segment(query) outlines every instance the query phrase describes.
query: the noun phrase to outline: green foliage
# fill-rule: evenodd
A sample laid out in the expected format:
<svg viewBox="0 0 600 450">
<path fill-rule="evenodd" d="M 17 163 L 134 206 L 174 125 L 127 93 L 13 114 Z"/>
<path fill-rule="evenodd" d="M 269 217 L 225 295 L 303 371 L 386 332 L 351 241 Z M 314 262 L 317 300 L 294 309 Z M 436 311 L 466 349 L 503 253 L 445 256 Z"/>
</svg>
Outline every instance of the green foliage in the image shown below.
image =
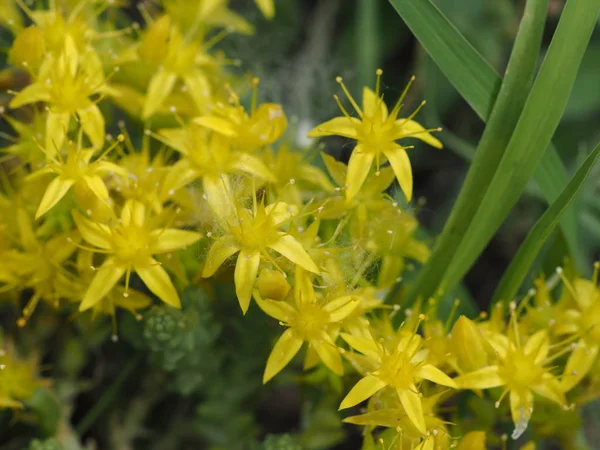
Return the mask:
<svg viewBox="0 0 600 450">
<path fill-rule="evenodd" d="M 182 298 L 182 309 L 178 310 L 167 305 L 154 306 L 144 316 L 144 337 L 153 363 L 170 373 L 170 389 L 183 395 L 188 395 L 201 388 L 206 378 L 215 374 L 219 366 L 219 360 L 213 350 L 213 346 L 220 332 L 220 326 L 214 320 L 211 310 L 210 300 L 204 290 L 198 287 L 193 287 L 186 290 L 185 294 Z"/>
<path fill-rule="evenodd" d="M 263 443 L 263 450 L 304 450 L 302 446 L 299 444 L 295 438 L 288 434 L 284 434 L 280 435 L 268 435 L 265 439 Z"/>
<path fill-rule="evenodd" d="M 600 143 L 592 152 L 559 197 L 536 223 L 519 249 L 505 273 L 494 294 L 492 304 L 498 301 L 510 301 L 514 298 L 532 263 L 544 243 L 558 222 L 561 216 L 574 199 L 585 181 L 590 174 L 600 152 Z"/>
<path fill-rule="evenodd" d="M 25 450 L 64 450 L 64 448 L 59 441 L 54 438 L 50 438 L 45 440 L 33 439 Z"/>
</svg>

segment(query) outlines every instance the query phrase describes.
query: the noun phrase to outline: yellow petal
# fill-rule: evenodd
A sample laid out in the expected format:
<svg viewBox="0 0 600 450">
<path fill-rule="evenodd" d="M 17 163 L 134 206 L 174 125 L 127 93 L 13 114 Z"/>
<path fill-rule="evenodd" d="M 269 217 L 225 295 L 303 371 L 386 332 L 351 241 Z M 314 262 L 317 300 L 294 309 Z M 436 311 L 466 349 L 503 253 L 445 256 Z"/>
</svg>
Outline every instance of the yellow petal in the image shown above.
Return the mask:
<svg viewBox="0 0 600 450">
<path fill-rule="evenodd" d="M 34 83 L 29 85 L 22 90 L 13 98 L 9 104 L 10 108 L 18 108 L 22 106 L 30 103 L 39 102 L 48 102 L 50 99 L 50 94 L 47 87 L 42 83 Z"/>
<path fill-rule="evenodd" d="M 373 375 L 367 375 L 360 380 L 359 380 L 343 400 L 340 405 L 339 410 L 349 408 L 358 404 L 369 398 L 388 384 Z"/>
<path fill-rule="evenodd" d="M 107 295 L 125 273 L 125 267 L 115 264 L 114 258 L 108 258 L 100 268 L 98 269 L 96 274 L 92 280 L 80 305 L 78 310 L 83 311 L 89 309 L 98 303 L 103 297 Z"/>
<path fill-rule="evenodd" d="M 375 157 L 373 153 L 363 151 L 361 146 L 357 145 L 353 151 L 349 160 L 346 178 L 346 199 L 351 200 L 357 194 L 364 183 L 368 175 Z"/>
<path fill-rule="evenodd" d="M 279 253 L 294 263 L 311 272 L 318 274 L 320 271 L 309 255 L 300 243 L 295 238 L 290 235 L 282 233 L 278 239 L 272 243 L 268 244 L 268 247 Z"/>
<path fill-rule="evenodd" d="M 112 235 L 110 229 L 105 225 L 89 220 L 76 211 L 73 211 L 73 217 L 74 221 L 80 233 L 87 242 L 102 249 L 109 250 L 112 248 Z"/>
<path fill-rule="evenodd" d="M 188 93 L 200 111 L 206 110 L 207 106 L 211 100 L 210 96 L 211 92 L 210 85 L 206 77 L 201 70 L 194 70 L 191 74 L 183 76 L 183 82 L 188 89 Z"/>
<path fill-rule="evenodd" d="M 94 148 L 99 148 L 104 145 L 105 135 L 105 120 L 100 110 L 97 105 L 92 104 L 86 108 L 77 110 L 77 114 L 80 120 L 83 130 L 90 140 Z"/>
<path fill-rule="evenodd" d="M 270 204 L 265 207 L 264 211 L 269 220 L 271 224 L 275 225 L 279 225 L 287 221 L 292 217 L 298 214 L 298 207 L 287 203 L 278 201 L 278 202 Z"/>
<path fill-rule="evenodd" d="M 396 428 L 406 416 L 404 410 L 397 408 L 387 408 L 384 409 L 372 411 L 359 415 L 347 417 L 343 419 L 343 422 L 359 425 L 382 426 L 392 428 Z"/>
<path fill-rule="evenodd" d="M 455 383 L 462 389 L 487 389 L 504 385 L 505 383 L 504 379 L 500 376 L 498 366 L 488 366 L 474 371 L 458 377 L 454 379 Z"/>
<path fill-rule="evenodd" d="M 466 434 L 461 441 L 458 450 L 486 450 L 486 436 L 485 432 L 481 431 L 474 431 Z"/>
<path fill-rule="evenodd" d="M 239 152 L 235 154 L 235 159 L 231 167 L 235 170 L 259 177 L 260 178 L 267 181 L 274 182 L 276 179 L 274 175 L 261 160 L 254 156 L 243 152 Z"/>
<path fill-rule="evenodd" d="M 531 385 L 530 387 L 532 391 L 539 395 L 548 399 L 562 406 L 566 405 L 566 399 L 562 390 L 560 382 L 553 376 L 549 373 L 545 373 L 542 378 L 542 381 Z"/>
<path fill-rule="evenodd" d="M 536 364 L 538 364 L 545 360 L 548 355 L 549 349 L 550 344 L 548 334 L 546 330 L 541 330 L 530 336 L 525 345 L 523 350 L 526 355 L 533 357 Z"/>
<path fill-rule="evenodd" d="M 458 390 L 458 387 L 454 381 L 443 372 L 432 365 L 428 364 L 425 364 L 418 369 L 415 375 L 420 378 L 426 379 L 435 383 L 441 385 L 453 388 Z"/>
<path fill-rule="evenodd" d="M 74 179 L 63 179 L 62 177 L 58 176 L 49 183 L 45 191 L 35 216 L 36 220 L 56 205 L 66 194 L 74 183 Z"/>
<path fill-rule="evenodd" d="M 266 299 L 261 298 L 259 293 L 256 289 L 254 292 L 254 298 L 260 308 L 268 315 L 280 321 L 284 322 L 288 322 L 290 318 L 297 314 L 294 308 L 293 308 L 287 303 L 283 301 L 277 301 Z"/>
<path fill-rule="evenodd" d="M 331 177 L 336 183 L 338 186 L 342 186 L 346 183 L 347 170 L 347 166 L 343 163 L 337 160 L 331 156 L 323 152 L 321 152 L 322 159 Z"/>
<path fill-rule="evenodd" d="M 324 191 L 330 192 L 334 190 L 334 186 L 323 171 L 319 168 L 310 164 L 302 164 L 297 168 L 298 178 L 317 186 L 321 187 Z"/>
<path fill-rule="evenodd" d="M 515 427 L 512 434 L 512 439 L 516 440 L 524 433 L 527 428 L 529 421 L 533 411 L 533 396 L 530 390 L 526 390 L 520 393 L 514 390 L 510 390 L 510 403 L 511 413 Z"/>
<path fill-rule="evenodd" d="M 431 435 L 427 437 L 421 442 L 421 444 L 416 447 L 415 450 L 434 450 L 435 446 L 435 436 Z"/>
<path fill-rule="evenodd" d="M 212 245 L 207 256 L 203 270 L 202 275 L 205 278 L 212 276 L 223 263 L 227 259 L 240 250 L 240 248 L 236 242 L 230 237 L 220 237 Z"/>
<path fill-rule="evenodd" d="M 181 303 L 177 292 L 169 276 L 163 267 L 158 262 L 151 258 L 148 261 L 134 266 L 135 271 L 147 287 L 153 293 L 164 302 L 177 308 L 181 308 Z"/>
<path fill-rule="evenodd" d="M 383 120 L 387 119 L 388 114 L 388 110 L 382 97 L 378 97 L 374 91 L 367 87 L 363 87 L 363 98 L 362 100 L 363 114 L 368 117 L 373 117 L 377 114 L 379 114 L 378 118 L 379 117 Z"/>
<path fill-rule="evenodd" d="M 413 178 L 410 160 L 406 151 L 400 147 L 396 147 L 392 149 L 383 151 L 393 169 L 400 186 L 406 197 L 407 201 L 410 201 L 412 197 L 413 187 Z"/>
<path fill-rule="evenodd" d="M 229 182 L 229 178 L 225 175 L 219 176 L 205 176 L 203 179 L 203 185 L 209 206 L 216 216 L 222 220 L 231 220 L 236 217 L 235 206 L 232 199 L 233 194 Z"/>
<path fill-rule="evenodd" d="M 424 417 L 421 399 L 417 393 L 413 391 L 417 389 L 413 386 L 409 389 L 403 389 L 397 388 L 397 393 L 401 403 L 408 417 L 420 433 L 425 434 L 427 430 Z"/>
<path fill-rule="evenodd" d="M 577 343 L 575 348 L 570 355 L 565 367 L 561 383 L 561 389 L 563 392 L 567 392 L 577 385 L 590 370 L 597 359 L 599 348 L 597 345 L 589 346 L 582 340 Z"/>
<path fill-rule="evenodd" d="M 45 146 L 48 153 L 53 154 L 61 149 L 69 128 L 70 118 L 70 113 L 56 113 L 51 110 L 47 113 L 46 126 L 46 131 Z"/>
<path fill-rule="evenodd" d="M 88 187 L 99 199 L 104 201 L 108 199 L 109 195 L 103 180 L 100 176 L 96 175 L 92 175 L 90 176 L 84 176 L 83 179 Z"/>
<path fill-rule="evenodd" d="M 275 9 L 273 0 L 255 0 L 256 3 L 259 8 L 264 16 L 268 19 L 272 19 L 273 18 L 275 13 Z"/>
<path fill-rule="evenodd" d="M 237 130 L 233 123 L 225 119 L 219 117 L 213 116 L 201 116 L 193 119 L 193 123 L 207 128 L 228 137 L 233 137 L 237 135 Z"/>
<path fill-rule="evenodd" d="M 400 118 L 395 122 L 394 127 L 393 139 L 396 140 L 408 137 L 416 138 L 436 148 L 441 148 L 443 147 L 442 143 L 428 132 L 426 132 L 424 127 L 412 120 L 401 119 Z"/>
<path fill-rule="evenodd" d="M 323 309 L 329 313 L 329 322 L 332 323 L 339 322 L 343 320 L 349 316 L 359 305 L 361 300 L 358 298 L 350 296 L 344 296 L 331 301 L 325 305 Z"/>
<path fill-rule="evenodd" d="M 451 339 L 454 354 L 456 355 L 459 367 L 463 370 L 468 372 L 480 369 L 488 364 L 488 356 L 483 336 L 476 324 L 465 316 L 460 316 L 452 328 Z"/>
<path fill-rule="evenodd" d="M 343 375 L 343 366 L 339 351 L 331 338 L 324 332 L 323 335 L 323 339 L 315 340 L 310 342 L 311 346 L 314 348 L 322 362 L 333 372 L 338 375 Z"/>
<path fill-rule="evenodd" d="M 164 253 L 184 248 L 198 241 L 203 236 L 199 233 L 190 231 L 169 228 L 162 230 L 155 230 L 150 234 L 150 238 L 154 241 L 151 247 L 152 254 Z"/>
<path fill-rule="evenodd" d="M 235 269 L 234 277 L 236 292 L 240 306 L 244 314 L 247 312 L 252 295 L 254 285 L 258 272 L 260 261 L 260 252 L 257 250 L 252 250 L 242 249 L 238 256 Z"/>
<path fill-rule="evenodd" d="M 346 333 L 341 333 L 341 337 L 354 349 L 368 356 L 377 361 L 381 360 L 381 352 L 376 342 L 372 339 L 356 336 L 351 335 Z"/>
<path fill-rule="evenodd" d="M 158 111 L 172 91 L 177 78 L 176 74 L 164 70 L 156 72 L 150 81 L 147 92 L 147 94 L 142 113 L 142 119 L 147 119 Z"/>
<path fill-rule="evenodd" d="M 317 126 L 306 135 L 309 137 L 317 137 L 337 135 L 353 139 L 357 139 L 358 135 L 357 128 L 361 126 L 361 121 L 355 118 L 345 117 L 336 117 Z"/>
<path fill-rule="evenodd" d="M 296 337 L 291 329 L 287 329 L 280 337 L 275 344 L 268 358 L 263 378 L 263 383 L 267 382 L 282 370 L 292 359 L 297 353 L 303 344 L 302 340 Z"/>
</svg>

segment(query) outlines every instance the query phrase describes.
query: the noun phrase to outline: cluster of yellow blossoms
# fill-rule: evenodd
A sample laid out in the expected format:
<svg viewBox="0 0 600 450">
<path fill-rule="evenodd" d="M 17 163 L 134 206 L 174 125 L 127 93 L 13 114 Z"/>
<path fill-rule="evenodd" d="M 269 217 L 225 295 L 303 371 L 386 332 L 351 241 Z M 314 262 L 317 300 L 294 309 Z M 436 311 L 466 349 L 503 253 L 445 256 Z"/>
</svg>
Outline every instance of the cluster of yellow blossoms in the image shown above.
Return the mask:
<svg viewBox="0 0 600 450">
<path fill-rule="evenodd" d="M 526 431 L 536 404 L 554 403 L 565 411 L 596 396 L 599 385 L 600 302 L 596 283 L 558 273 L 552 283 L 541 282 L 518 306 L 496 307 L 487 318 L 438 321 L 435 300 L 406 310 L 383 303 L 384 294 L 403 277 L 407 259 L 424 263 L 429 248 L 415 237 L 418 224 L 412 213 L 387 193 L 396 179 L 407 201 L 412 199 L 413 179 L 405 138 L 415 138 L 440 149 L 442 143 L 413 119 L 419 110 L 403 116 L 406 89 L 390 111 L 380 91 L 380 70 L 375 90 L 364 88 L 360 107 L 339 77 L 338 81 L 358 117 L 350 114 L 336 96 L 342 115 L 313 128 L 309 137 L 337 135 L 357 141 L 347 165 L 324 153 L 320 156 L 328 175 L 312 161 L 319 155 L 316 147 L 302 148 L 284 136 L 288 123 L 280 104 L 258 103 L 258 80 L 237 77 L 225 69 L 233 63 L 214 47 L 229 32 L 250 33 L 253 27 L 229 9 L 227 0 L 163 0 L 160 5 L 149 2 L 139 9 L 147 25 L 132 24 L 118 30 L 118 0 L 50 1 L 48 9 L 31 11 L 22 1 L 4 2 L 2 18 L 15 35 L 9 54 L 10 70 L 26 71 L 31 82 L 14 94 L 2 117 L 18 135 L 2 152 L 0 204 L 0 291 L 15 304 L 27 299 L 18 323 L 24 327 L 40 301 L 55 309 L 113 315 L 117 307 L 136 312 L 153 303 L 149 293 L 169 305 L 180 308 L 180 291 L 188 282 L 232 273 L 240 308 L 244 314 L 254 301 L 266 314 L 278 320 L 283 329 L 265 366 L 264 383 L 280 373 L 305 345 L 304 368 L 308 370 L 321 363 L 340 377 L 350 367 L 361 376 L 339 405 L 342 410 L 367 401 L 364 413 L 344 420 L 365 427 L 365 448 L 408 449 L 485 449 L 485 435 L 464 424 L 458 411 L 446 413 L 440 405 L 467 389 L 479 394 L 490 388 L 498 409 L 508 393 L 515 440 Z M 0 355 L 0 405 L 12 407 L 20 397 L 4 391 L 19 364 L 3 363 Z M 186 249 L 202 261 L 201 273 L 192 273 L 181 261 Z M 115 116 L 124 112 L 143 132 L 132 135 Z M 563 278 L 561 300 L 551 300 L 549 287 Z M 256 1 L 267 18 L 274 14 L 272 2 Z M 234 88 L 252 92 L 248 110 Z M 451 437 L 449 419 L 457 423 L 462 439 Z M 132 288 L 132 275 L 146 286 L 144 292 Z M 404 313 L 403 326 L 393 327 L 392 318 Z M 20 7 L 30 25 L 24 26 L 15 5 Z"/>
</svg>

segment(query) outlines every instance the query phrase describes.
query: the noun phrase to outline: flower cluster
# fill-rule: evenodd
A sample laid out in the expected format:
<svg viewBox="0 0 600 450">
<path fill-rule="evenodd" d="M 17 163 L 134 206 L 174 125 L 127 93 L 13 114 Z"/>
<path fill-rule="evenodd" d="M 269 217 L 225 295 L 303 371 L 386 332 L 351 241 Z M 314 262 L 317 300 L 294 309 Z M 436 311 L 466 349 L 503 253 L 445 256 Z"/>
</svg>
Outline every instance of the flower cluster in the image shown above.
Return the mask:
<svg viewBox="0 0 600 450">
<path fill-rule="evenodd" d="M 484 449 L 486 436 L 441 405 L 460 395 L 489 390 L 499 411 L 507 394 L 516 440 L 527 430 L 539 402 L 567 411 L 599 393 L 600 305 L 596 276 L 591 282 L 559 273 L 551 283 L 539 280 L 536 291 L 506 311 L 501 305 L 477 319 L 437 320 L 437 301 L 421 302 L 410 309 L 384 303 L 384 295 L 402 278 L 410 262 L 426 262 L 429 246 L 417 238 L 418 222 L 406 204 L 413 198 L 413 179 L 409 154 L 416 139 L 438 149 L 443 146 L 431 130 L 414 121 L 421 106 L 406 115 L 403 103 L 410 83 L 390 109 L 385 103 L 378 70 L 376 89 L 364 88 L 360 107 L 341 78 L 337 80 L 356 114 L 350 114 L 336 95 L 342 115 L 315 127 L 308 137 L 337 135 L 356 141 L 347 164 L 313 148 L 302 148 L 286 136 L 288 121 L 280 104 L 259 103 L 259 80 L 237 75 L 217 44 L 228 32 L 251 33 L 252 26 L 228 8 L 227 0 L 163 0 L 160 6 L 141 8 L 145 23 L 116 29 L 120 12 L 116 1 L 64 1 L 35 12 L 19 1 L 29 26 L 10 18 L 14 39 L 8 58 L 14 69 L 26 72 L 31 82 L 14 94 L 3 117 L 18 135 L 2 152 L 0 203 L 0 290 L 8 301 L 22 303 L 18 326 L 25 327 L 39 304 L 68 313 L 115 316 L 118 307 L 136 313 L 159 301 L 179 309 L 181 291 L 188 283 L 208 283 L 204 279 L 232 281 L 242 314 L 255 304 L 283 328 L 265 365 L 263 381 L 268 383 L 302 351 L 305 371 L 321 364 L 335 375 L 359 376 L 338 407 L 342 410 L 364 403 L 367 411 L 344 420 L 365 427 L 365 443 L 381 441 L 386 449 Z M 0 403 L 11 408 L 26 398 L 30 385 L 5 383 L 6 376 L 19 376 L 19 364 L 0 361 Z M 266 18 L 274 14 L 272 1 L 256 0 Z M 551 299 L 551 287 L 563 280 L 560 299 Z M 405 198 L 396 199 L 389 192 L 396 181 Z M 191 253 L 202 264 L 200 271 L 186 263 Z M 402 314 L 406 317 L 399 328 L 393 324 Z M 247 108 L 243 90 L 251 93 Z"/>
</svg>

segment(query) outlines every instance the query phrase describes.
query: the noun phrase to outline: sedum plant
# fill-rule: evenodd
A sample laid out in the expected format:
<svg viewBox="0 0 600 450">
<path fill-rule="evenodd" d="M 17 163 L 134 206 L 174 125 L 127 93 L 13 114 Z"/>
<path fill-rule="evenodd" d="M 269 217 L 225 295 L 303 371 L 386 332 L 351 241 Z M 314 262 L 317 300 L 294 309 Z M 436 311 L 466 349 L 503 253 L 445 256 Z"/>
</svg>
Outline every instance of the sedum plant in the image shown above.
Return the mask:
<svg viewBox="0 0 600 450">
<path fill-rule="evenodd" d="M 464 99 L 488 122 L 457 203 L 433 249 L 411 205 L 414 183 L 411 157 L 416 140 L 427 145 L 415 151 L 436 159 L 444 141 L 442 128 L 425 128 L 419 114 L 426 101 L 405 114 L 413 76 L 392 107 L 383 84 L 383 70 L 374 70 L 375 86 L 363 86 L 360 106 L 340 76 L 336 80 L 352 109 L 334 94 L 342 114 L 317 125 L 298 141 L 281 104 L 261 101 L 258 77 L 243 74 L 219 46 L 228 33 L 251 34 L 253 27 L 223 0 L 155 1 L 138 4 L 143 23 L 132 22 L 126 2 L 110 0 L 3 1 L 0 23 L 7 28 L 11 41 L 5 74 L 24 74 L 22 86 L 15 81 L 1 116 L 16 137 L 0 152 L 0 292 L 3 335 L 0 345 L 0 418 L 7 449 L 184 448 L 291 450 L 333 448 L 347 436 L 347 445 L 366 450 L 482 450 L 488 448 L 543 449 L 549 441 L 568 449 L 590 449 L 581 437 L 581 410 L 600 396 L 600 300 L 597 262 L 590 278 L 581 264 L 572 203 L 600 152 L 596 146 L 570 181 L 551 143 L 600 9 L 598 0 L 568 0 L 543 63 L 532 84 L 548 2 L 528 0 L 506 74 L 501 80 L 430 0 L 389 0 Z M 528 235 L 502 278 L 489 309 L 468 316 L 469 299 L 454 300 L 452 293 L 515 204 L 532 175 L 551 204 Z M 283 395 L 291 384 L 307 397 L 295 427 L 270 431 L 256 406 L 264 395 Z M 566 241 L 569 261 L 521 295 L 519 290 L 544 242 L 557 225 Z M 347 157 L 335 158 L 311 138 L 339 136 L 348 140 Z M 273 0 L 255 1 L 266 20 L 276 15 Z M 102 375 L 112 360 L 118 368 L 108 386 Z"/>
</svg>

